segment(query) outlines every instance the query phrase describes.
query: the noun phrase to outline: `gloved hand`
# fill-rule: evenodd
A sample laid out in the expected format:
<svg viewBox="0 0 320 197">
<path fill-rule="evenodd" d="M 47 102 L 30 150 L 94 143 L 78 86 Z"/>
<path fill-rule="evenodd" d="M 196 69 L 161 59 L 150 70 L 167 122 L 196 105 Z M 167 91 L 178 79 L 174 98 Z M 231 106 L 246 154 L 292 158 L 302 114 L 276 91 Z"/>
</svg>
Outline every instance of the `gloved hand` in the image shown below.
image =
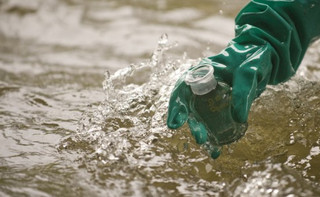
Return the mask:
<svg viewBox="0 0 320 197">
<path fill-rule="evenodd" d="M 215 56 L 209 57 L 211 64 L 214 68 L 214 74 L 218 81 L 226 82 L 232 89 L 232 100 L 231 105 L 233 118 L 236 122 L 243 123 L 247 121 L 249 111 L 252 103 L 264 90 L 267 84 L 276 84 L 288 80 L 296 71 L 310 43 L 319 38 L 320 32 L 320 0 L 298 0 L 294 1 L 288 0 L 277 1 L 269 0 L 254 0 L 241 10 L 236 19 L 236 36 L 222 52 Z M 190 104 L 190 100 L 193 94 L 190 88 L 184 81 L 186 73 L 180 77 L 173 89 L 169 104 L 167 124 L 169 128 L 176 129 L 182 126 L 187 120 L 192 133 L 195 138 L 197 143 L 202 144 L 207 142 L 208 131 L 199 114 Z"/>
</svg>

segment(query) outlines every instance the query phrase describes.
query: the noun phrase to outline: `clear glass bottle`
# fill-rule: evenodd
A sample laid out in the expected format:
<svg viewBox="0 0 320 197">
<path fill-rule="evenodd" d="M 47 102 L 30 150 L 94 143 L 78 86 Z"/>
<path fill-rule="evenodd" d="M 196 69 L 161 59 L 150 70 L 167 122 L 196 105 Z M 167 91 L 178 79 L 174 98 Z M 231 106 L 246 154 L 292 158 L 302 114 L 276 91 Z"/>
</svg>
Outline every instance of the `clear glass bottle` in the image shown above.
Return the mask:
<svg viewBox="0 0 320 197">
<path fill-rule="evenodd" d="M 193 98 L 191 100 L 191 110 L 196 113 L 197 118 L 200 122 L 204 124 L 207 130 L 207 141 L 206 146 L 219 147 L 223 145 L 229 144 L 236 141 L 244 135 L 247 128 L 247 123 L 239 123 L 234 121 L 232 117 L 231 110 L 231 90 L 230 86 L 225 83 L 218 81 L 214 78 L 214 69 L 210 63 L 204 63 L 206 64 L 201 64 L 189 70 L 186 77 L 185 82 L 190 85 L 191 89 L 194 94 Z"/>
</svg>

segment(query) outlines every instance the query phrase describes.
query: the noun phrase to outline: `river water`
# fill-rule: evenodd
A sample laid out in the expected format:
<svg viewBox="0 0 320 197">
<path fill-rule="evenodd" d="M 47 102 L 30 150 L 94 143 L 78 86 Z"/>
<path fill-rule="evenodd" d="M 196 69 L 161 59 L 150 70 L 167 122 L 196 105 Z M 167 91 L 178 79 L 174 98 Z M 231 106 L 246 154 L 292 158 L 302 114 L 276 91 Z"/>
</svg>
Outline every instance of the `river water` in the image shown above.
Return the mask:
<svg viewBox="0 0 320 197">
<path fill-rule="evenodd" d="M 0 0 L 0 144 L 0 196 L 320 196 L 320 169 L 320 42 L 314 43 L 309 49 L 295 77 L 283 84 L 269 87 L 254 103 L 249 118 L 249 128 L 245 136 L 238 142 L 223 148 L 221 156 L 216 160 L 212 160 L 203 149 L 196 144 L 186 126 L 174 131 L 167 129 L 165 124 L 168 101 L 172 87 L 182 72 L 201 58 L 212 55 L 220 51 L 233 36 L 234 16 L 248 1 L 214 0 L 190 1 L 158 0 L 154 1 L 140 0 L 59 0 L 34 0 L 30 2 L 19 0 Z"/>
</svg>

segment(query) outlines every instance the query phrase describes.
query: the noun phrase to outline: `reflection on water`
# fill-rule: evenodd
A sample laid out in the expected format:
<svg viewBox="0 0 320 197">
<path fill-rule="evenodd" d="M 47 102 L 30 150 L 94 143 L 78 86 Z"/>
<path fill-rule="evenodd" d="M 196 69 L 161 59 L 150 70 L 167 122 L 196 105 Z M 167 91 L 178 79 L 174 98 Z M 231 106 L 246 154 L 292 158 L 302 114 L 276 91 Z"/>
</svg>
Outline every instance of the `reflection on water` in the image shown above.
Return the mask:
<svg viewBox="0 0 320 197">
<path fill-rule="evenodd" d="M 165 123 L 168 100 L 172 87 L 181 73 L 204 56 L 213 54 L 224 47 L 232 36 L 233 23 L 231 19 L 246 1 L 219 1 L 207 0 L 200 3 L 194 0 L 181 2 L 165 0 L 151 1 L 83 1 L 79 0 L 59 1 L 54 0 L 29 2 L 10 0 L 0 2 L 0 126 L 1 130 L 0 169 L 0 196 L 196 196 L 319 196 L 320 173 L 318 169 L 320 162 L 320 99 L 319 68 L 320 58 L 319 43 L 315 43 L 309 50 L 296 76 L 287 83 L 268 88 L 254 104 L 249 119 L 249 128 L 245 136 L 238 142 L 223 148 L 220 158 L 214 161 L 195 142 L 186 126 L 174 131 L 167 129 Z"/>
</svg>

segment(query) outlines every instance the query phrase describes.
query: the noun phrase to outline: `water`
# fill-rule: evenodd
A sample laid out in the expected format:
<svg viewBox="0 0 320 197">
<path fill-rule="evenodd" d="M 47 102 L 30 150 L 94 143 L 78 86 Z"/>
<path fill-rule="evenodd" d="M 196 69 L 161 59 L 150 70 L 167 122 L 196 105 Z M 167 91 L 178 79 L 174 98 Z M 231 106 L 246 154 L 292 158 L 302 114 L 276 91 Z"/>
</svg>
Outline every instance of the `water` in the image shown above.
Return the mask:
<svg viewBox="0 0 320 197">
<path fill-rule="evenodd" d="M 174 83 L 184 70 L 201 57 L 214 54 L 224 47 L 233 34 L 233 18 L 246 1 L 206 1 L 202 4 L 197 1 L 180 2 L 167 0 L 149 1 L 55 1 L 57 0 L 27 2 L 10 0 L 0 2 L 0 115 L 1 141 L 0 158 L 0 196 L 238 196 L 319 196 L 320 172 L 318 168 L 320 161 L 320 101 L 319 66 L 320 60 L 319 41 L 310 48 L 296 76 L 287 83 L 268 88 L 254 104 L 250 113 L 248 131 L 240 141 L 222 149 L 220 159 L 214 160 L 195 142 L 186 126 L 176 131 L 168 130 L 165 125 L 167 102 Z M 212 25 L 223 22 L 223 26 Z M 160 39 L 163 32 L 168 34 Z"/>
</svg>

